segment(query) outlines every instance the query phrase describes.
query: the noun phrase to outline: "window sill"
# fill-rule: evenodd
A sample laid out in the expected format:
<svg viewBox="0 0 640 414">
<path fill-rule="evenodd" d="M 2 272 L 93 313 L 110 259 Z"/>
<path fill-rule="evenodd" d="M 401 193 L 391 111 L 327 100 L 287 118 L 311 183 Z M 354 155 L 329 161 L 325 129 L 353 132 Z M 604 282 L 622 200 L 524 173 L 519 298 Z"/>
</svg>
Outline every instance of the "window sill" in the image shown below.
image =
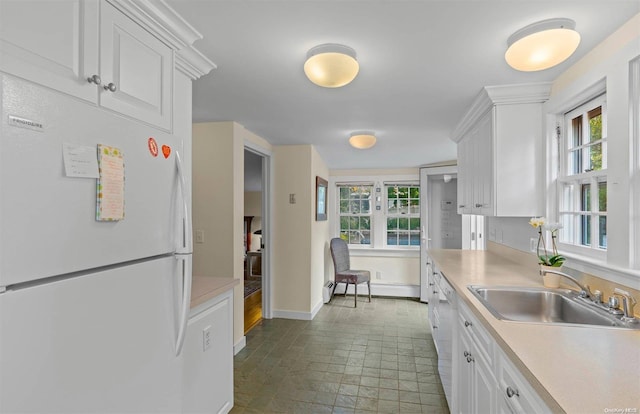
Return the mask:
<svg viewBox="0 0 640 414">
<path fill-rule="evenodd" d="M 419 248 L 411 249 L 403 249 L 381 248 L 357 247 L 349 246 L 350 256 L 355 257 L 414 257 L 418 258 L 420 256 L 420 252 Z"/>
<path fill-rule="evenodd" d="M 617 283 L 627 286 L 633 287 L 638 285 L 638 281 L 640 277 L 640 270 L 636 270 L 627 268 L 620 267 L 609 264 L 604 260 L 599 260 L 586 257 L 578 254 L 563 252 L 561 254 L 567 258 L 566 266 L 571 269 L 586 273 Z"/>
</svg>

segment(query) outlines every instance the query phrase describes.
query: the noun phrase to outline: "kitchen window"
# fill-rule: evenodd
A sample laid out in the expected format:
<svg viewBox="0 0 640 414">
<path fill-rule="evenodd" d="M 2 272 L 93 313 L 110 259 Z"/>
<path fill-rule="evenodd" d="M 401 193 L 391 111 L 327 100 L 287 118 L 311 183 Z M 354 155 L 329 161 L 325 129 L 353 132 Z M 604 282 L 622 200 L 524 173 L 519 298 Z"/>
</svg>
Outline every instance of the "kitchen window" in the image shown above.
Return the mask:
<svg viewBox="0 0 640 414">
<path fill-rule="evenodd" d="M 371 245 L 372 198 L 373 188 L 373 184 L 351 184 L 347 185 L 338 185 L 338 211 L 340 227 L 339 230 L 339 236 L 349 244 L 356 244 Z"/>
<path fill-rule="evenodd" d="M 378 179 L 371 181 L 336 182 L 337 219 L 336 231 L 341 238 L 351 245 L 375 249 L 396 250 L 418 250 L 420 243 L 420 187 L 418 182 L 412 181 L 383 181 L 382 177 L 370 177 Z"/>
<path fill-rule="evenodd" d="M 558 179 L 559 197 L 559 207 L 558 216 L 562 227 L 558 240 L 570 249 L 574 247 L 585 252 L 597 250 L 602 251 L 607 250 L 607 132 L 606 103 L 604 95 L 588 102 L 564 115 L 564 137 L 560 137 L 560 171 Z"/>
<path fill-rule="evenodd" d="M 387 203 L 386 216 L 386 246 L 420 246 L 420 189 L 419 185 L 394 184 L 385 184 L 385 190 Z"/>
</svg>

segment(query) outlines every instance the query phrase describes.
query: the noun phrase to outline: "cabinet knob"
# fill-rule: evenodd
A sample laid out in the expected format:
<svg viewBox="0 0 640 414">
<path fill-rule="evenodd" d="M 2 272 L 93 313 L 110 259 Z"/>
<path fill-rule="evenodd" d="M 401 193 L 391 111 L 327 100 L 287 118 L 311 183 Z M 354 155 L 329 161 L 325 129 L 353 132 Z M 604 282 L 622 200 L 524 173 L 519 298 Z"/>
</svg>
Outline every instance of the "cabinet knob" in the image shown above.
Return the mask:
<svg viewBox="0 0 640 414">
<path fill-rule="evenodd" d="M 432 329 L 437 329 L 438 327 L 436 325 L 432 325 Z"/>
<path fill-rule="evenodd" d="M 519 391 L 516 389 L 511 388 L 513 387 L 508 386 L 506 389 L 506 393 L 509 398 L 512 398 L 514 395 L 519 397 Z"/>
<path fill-rule="evenodd" d="M 93 83 L 97 85 L 100 85 L 101 83 L 101 78 L 96 74 L 95 74 L 90 77 L 87 78 L 87 80 L 89 83 Z"/>
<path fill-rule="evenodd" d="M 434 284 L 435 283 L 431 282 L 427 285 L 432 286 L 434 286 Z"/>
<path fill-rule="evenodd" d="M 107 85 L 103 86 L 104 89 L 111 92 L 115 92 L 117 89 L 117 88 L 115 84 L 111 82 Z"/>
<path fill-rule="evenodd" d="M 465 320 L 464 324 L 466 328 L 467 327 L 468 327 L 472 325 L 472 323 L 468 321 Z"/>
<path fill-rule="evenodd" d="M 464 208 L 466 206 L 462 204 L 457 207 L 461 208 Z"/>
<path fill-rule="evenodd" d="M 474 360 L 472 356 L 469 356 L 466 358 L 468 363 L 474 362 Z"/>
<path fill-rule="evenodd" d="M 468 351 L 464 351 L 463 355 L 466 357 L 470 356 L 471 355 Z"/>
<path fill-rule="evenodd" d="M 476 203 L 475 206 L 477 208 L 479 208 L 483 206 L 482 204 L 478 203 Z"/>
</svg>

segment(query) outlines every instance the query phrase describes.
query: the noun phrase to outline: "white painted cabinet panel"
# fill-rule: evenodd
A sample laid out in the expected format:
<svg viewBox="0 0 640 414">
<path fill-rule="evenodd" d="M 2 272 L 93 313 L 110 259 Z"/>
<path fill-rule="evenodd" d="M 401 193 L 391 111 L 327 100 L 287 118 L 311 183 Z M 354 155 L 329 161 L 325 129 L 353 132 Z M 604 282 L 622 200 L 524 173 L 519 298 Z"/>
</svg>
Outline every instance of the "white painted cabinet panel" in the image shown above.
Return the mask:
<svg viewBox="0 0 640 414">
<path fill-rule="evenodd" d="M 0 70 L 91 102 L 96 102 L 98 93 L 95 85 L 88 82 L 87 78 L 98 73 L 98 34 L 97 30 L 98 6 L 96 1 L 69 0 L 43 1 L 3 0 L 0 4 Z"/>
<path fill-rule="evenodd" d="M 183 413 L 228 413 L 233 406 L 233 306 L 232 289 L 225 293 L 215 298 L 193 310 L 188 322 L 187 333 L 184 346 L 183 387 L 183 398 L 182 409 Z"/>
<path fill-rule="evenodd" d="M 173 62 L 173 51 L 166 45 L 108 3 L 102 3 L 100 20 L 101 35 L 100 56 L 100 72 L 103 84 L 100 96 L 100 105 L 167 130 L 171 128 L 171 85 Z"/>
</svg>

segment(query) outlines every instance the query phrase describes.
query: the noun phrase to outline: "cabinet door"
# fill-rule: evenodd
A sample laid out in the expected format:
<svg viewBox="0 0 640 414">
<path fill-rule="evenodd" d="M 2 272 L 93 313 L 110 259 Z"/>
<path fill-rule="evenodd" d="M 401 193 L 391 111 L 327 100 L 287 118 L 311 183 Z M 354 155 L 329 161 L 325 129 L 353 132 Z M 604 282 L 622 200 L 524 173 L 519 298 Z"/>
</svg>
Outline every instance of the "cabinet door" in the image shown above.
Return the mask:
<svg viewBox="0 0 640 414">
<path fill-rule="evenodd" d="M 101 5 L 100 30 L 101 37 L 100 52 L 100 69 L 103 85 L 100 96 L 100 102 L 102 106 L 166 130 L 171 129 L 171 119 L 173 50 L 105 1 Z M 111 85 L 111 89 L 105 89 Z"/>
<path fill-rule="evenodd" d="M 460 333 L 458 336 L 458 354 L 453 358 L 457 358 L 457 396 L 453 398 L 457 400 L 457 412 L 461 414 L 472 413 L 473 393 L 472 385 L 473 377 L 473 364 L 467 359 L 472 350 L 471 346 L 471 342 L 466 335 Z"/>
<path fill-rule="evenodd" d="M 473 144 L 471 141 L 470 136 L 461 140 L 458 144 L 457 150 L 458 154 L 458 185 L 457 189 L 458 193 L 458 214 L 470 214 L 472 211 L 473 187 Z"/>
<path fill-rule="evenodd" d="M 98 60 L 97 5 L 96 1 L 67 0 L 46 1 L 3 0 L 0 6 L 0 70 L 59 91 L 93 102 L 97 100 L 97 85 L 88 82 L 87 78 L 97 73 Z"/>
<path fill-rule="evenodd" d="M 493 151 L 493 111 L 489 111 L 486 115 L 482 117 L 478 124 L 474 138 L 475 150 L 475 172 L 476 184 L 474 187 L 474 213 L 482 215 L 493 215 Z"/>
<path fill-rule="evenodd" d="M 227 292 L 222 298 L 214 299 L 213 305 L 189 319 L 184 348 L 183 387 L 183 413 L 222 413 L 229 412 L 233 405 L 233 355 L 232 332 L 232 300 L 231 293 Z"/>
<path fill-rule="evenodd" d="M 473 364 L 474 373 L 473 378 L 474 412 L 479 413 L 492 413 L 496 412 L 496 393 L 497 383 L 492 373 L 491 368 L 478 352 L 475 352 Z"/>
</svg>

